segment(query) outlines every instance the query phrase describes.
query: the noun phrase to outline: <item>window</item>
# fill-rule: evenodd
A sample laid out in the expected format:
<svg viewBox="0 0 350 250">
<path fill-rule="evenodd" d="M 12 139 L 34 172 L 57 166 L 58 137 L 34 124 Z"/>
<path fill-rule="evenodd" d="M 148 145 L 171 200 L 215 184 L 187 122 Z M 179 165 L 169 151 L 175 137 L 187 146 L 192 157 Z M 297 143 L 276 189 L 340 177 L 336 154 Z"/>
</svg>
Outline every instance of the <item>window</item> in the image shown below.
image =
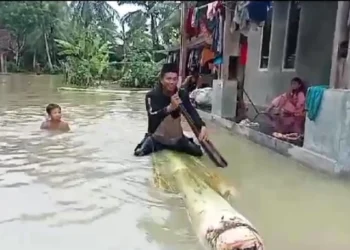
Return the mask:
<svg viewBox="0 0 350 250">
<path fill-rule="evenodd" d="M 300 13 L 301 9 L 300 2 L 298 1 L 291 1 L 289 5 L 288 23 L 287 30 L 287 34 L 285 43 L 285 47 L 283 63 L 283 69 L 294 69 L 295 67 L 295 63 L 297 47 L 299 28 Z"/>
<path fill-rule="evenodd" d="M 260 61 L 259 68 L 262 69 L 266 69 L 268 68 L 270 52 L 271 33 L 272 23 L 272 15 L 273 11 L 272 6 L 271 6 L 268 12 L 267 20 L 266 21 L 263 28 L 262 33 L 261 42 L 260 57 Z"/>
</svg>

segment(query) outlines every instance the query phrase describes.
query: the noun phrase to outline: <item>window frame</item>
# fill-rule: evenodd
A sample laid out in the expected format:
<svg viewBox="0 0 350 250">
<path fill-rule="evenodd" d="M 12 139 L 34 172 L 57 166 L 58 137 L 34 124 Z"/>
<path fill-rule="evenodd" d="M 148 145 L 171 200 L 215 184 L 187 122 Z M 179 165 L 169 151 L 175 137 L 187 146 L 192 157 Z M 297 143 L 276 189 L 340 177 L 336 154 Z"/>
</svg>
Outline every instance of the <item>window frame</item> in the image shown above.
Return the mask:
<svg viewBox="0 0 350 250">
<path fill-rule="evenodd" d="M 291 9 L 293 2 L 298 2 L 296 3 L 301 4 L 300 1 L 288 1 L 288 10 L 286 24 L 285 29 L 286 31 L 284 37 L 283 55 L 282 60 L 282 71 L 287 72 L 295 72 L 296 70 L 297 54 L 298 56 L 299 50 L 300 30 L 300 25 L 302 10 L 301 6 L 300 9 L 298 24 L 297 39 L 296 44 L 295 57 L 294 61 L 293 68 L 286 68 L 286 64 L 285 62 L 287 51 L 288 40 L 289 30 L 289 24 L 291 12 Z"/>
</svg>

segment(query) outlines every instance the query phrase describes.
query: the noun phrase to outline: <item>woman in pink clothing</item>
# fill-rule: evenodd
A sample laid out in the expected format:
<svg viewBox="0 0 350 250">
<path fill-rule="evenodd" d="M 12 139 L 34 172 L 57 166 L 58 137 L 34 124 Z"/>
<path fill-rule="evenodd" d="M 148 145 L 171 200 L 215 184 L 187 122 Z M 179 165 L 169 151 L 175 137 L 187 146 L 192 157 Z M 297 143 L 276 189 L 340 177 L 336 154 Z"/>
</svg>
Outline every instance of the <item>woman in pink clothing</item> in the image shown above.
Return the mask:
<svg viewBox="0 0 350 250">
<path fill-rule="evenodd" d="M 274 114 L 280 114 L 290 116 L 304 116 L 305 114 L 306 89 L 304 82 L 298 77 L 296 77 L 291 80 L 291 87 L 289 91 L 275 98 L 272 102 L 270 106 L 267 110 L 267 113 L 274 109 L 277 112 Z"/>
</svg>

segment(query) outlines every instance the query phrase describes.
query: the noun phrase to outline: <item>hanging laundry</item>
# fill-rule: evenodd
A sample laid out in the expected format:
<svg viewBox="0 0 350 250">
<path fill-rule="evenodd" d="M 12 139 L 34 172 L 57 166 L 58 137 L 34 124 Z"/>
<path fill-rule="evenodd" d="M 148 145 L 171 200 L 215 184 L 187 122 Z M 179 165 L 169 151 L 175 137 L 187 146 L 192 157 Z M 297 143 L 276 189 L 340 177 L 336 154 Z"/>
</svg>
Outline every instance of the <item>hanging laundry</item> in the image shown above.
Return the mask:
<svg viewBox="0 0 350 250">
<path fill-rule="evenodd" d="M 197 68 L 200 64 L 201 56 L 201 51 L 200 49 L 196 49 L 194 55 L 194 63 Z"/>
<path fill-rule="evenodd" d="M 206 25 L 208 29 L 209 32 L 213 34 L 215 29 L 216 23 L 216 19 L 214 16 L 212 20 L 207 20 Z"/>
<path fill-rule="evenodd" d="M 269 9 L 271 8 L 271 1 L 238 1 L 236 5 L 235 10 L 234 16 L 231 22 L 231 26 L 230 28 L 231 32 L 239 29 L 242 34 L 248 36 L 249 30 L 258 30 L 259 27 L 262 27 L 267 18 Z"/>
<path fill-rule="evenodd" d="M 224 22 L 224 18 L 223 13 L 220 13 L 219 16 L 218 34 L 218 36 L 217 50 L 216 52 L 220 54 L 223 52 L 223 36 Z"/>
<path fill-rule="evenodd" d="M 190 68 L 193 64 L 193 57 L 194 51 L 193 50 L 191 51 L 190 52 L 188 56 L 187 64 L 187 68 Z"/>
<path fill-rule="evenodd" d="M 245 42 L 241 44 L 240 49 L 240 64 L 244 66 L 246 65 L 248 56 L 248 44 L 249 43 Z"/>
<path fill-rule="evenodd" d="M 210 34 L 205 21 L 204 20 L 200 20 L 200 30 L 199 35 L 204 36 L 209 36 Z"/>
<path fill-rule="evenodd" d="M 214 62 L 214 65 L 219 65 L 223 64 L 223 59 L 222 55 L 218 55 L 220 56 L 215 57 L 213 64 Z"/>
<path fill-rule="evenodd" d="M 248 11 L 249 15 L 249 19 L 253 22 L 258 23 L 258 24 L 262 22 L 266 21 L 268 11 L 271 6 L 271 1 L 249 1 L 248 5 L 246 7 Z"/>
<path fill-rule="evenodd" d="M 198 7 L 196 8 L 195 19 L 195 27 L 197 31 L 197 33 L 196 35 L 198 36 L 201 30 L 201 27 L 202 23 L 206 23 L 207 18 L 206 17 L 208 7 L 206 6 L 204 7 Z"/>
<path fill-rule="evenodd" d="M 233 25 L 232 30 L 237 30 L 238 28 L 241 32 L 243 34 L 247 36 L 250 28 L 249 22 L 250 22 L 248 9 L 247 8 L 249 1 L 238 1 L 235 8 L 234 15 L 231 25 Z M 238 27 L 236 26 L 237 24 L 238 26 Z"/>
<path fill-rule="evenodd" d="M 208 61 L 214 59 L 215 55 L 215 54 L 211 49 L 207 48 L 203 48 L 201 55 L 201 59 L 200 64 L 202 66 Z"/>
<path fill-rule="evenodd" d="M 306 101 L 306 106 L 308 118 L 312 121 L 316 121 L 315 120 L 317 117 L 321 106 L 323 95 L 325 90 L 328 89 L 328 85 L 320 85 L 316 86 L 313 86 L 308 88 L 307 92 Z"/>
<path fill-rule="evenodd" d="M 223 43 L 223 16 L 219 14 L 215 17 L 215 28 L 213 33 L 213 37 L 212 50 L 218 54 L 220 54 L 222 53 Z"/>
<path fill-rule="evenodd" d="M 192 13 L 191 20 L 191 27 L 194 29 L 196 29 L 196 16 L 197 10 L 198 9 L 194 8 Z"/>
<path fill-rule="evenodd" d="M 193 37 L 194 35 L 195 37 L 195 30 L 192 26 L 192 20 L 194 12 L 194 7 L 190 7 L 188 11 L 187 17 L 186 20 L 186 32 L 189 38 Z"/>
<path fill-rule="evenodd" d="M 213 20 L 214 16 L 216 15 L 217 9 L 218 8 L 216 8 L 219 3 L 219 1 L 216 1 L 212 2 L 208 4 L 207 15 L 207 19 L 212 20 Z"/>
<path fill-rule="evenodd" d="M 212 50 L 216 52 L 217 52 L 218 41 L 219 37 L 219 18 L 217 14 L 216 18 L 215 16 L 213 20 L 214 24 L 214 27 L 212 33 L 213 40 L 212 45 Z"/>
</svg>

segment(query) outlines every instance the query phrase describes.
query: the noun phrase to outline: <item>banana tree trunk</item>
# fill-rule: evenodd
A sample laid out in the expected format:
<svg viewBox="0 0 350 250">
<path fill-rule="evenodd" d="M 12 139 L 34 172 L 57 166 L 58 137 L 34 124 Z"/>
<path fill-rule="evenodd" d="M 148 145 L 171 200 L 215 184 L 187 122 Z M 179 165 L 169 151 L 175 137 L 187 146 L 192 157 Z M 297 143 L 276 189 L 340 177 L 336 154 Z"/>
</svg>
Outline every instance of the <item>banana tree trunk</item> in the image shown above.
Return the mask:
<svg viewBox="0 0 350 250">
<path fill-rule="evenodd" d="M 46 51 L 48 63 L 51 73 L 53 71 L 53 67 L 50 54 L 48 43 L 47 39 L 47 35 L 46 32 L 44 33 L 45 45 Z"/>
</svg>

